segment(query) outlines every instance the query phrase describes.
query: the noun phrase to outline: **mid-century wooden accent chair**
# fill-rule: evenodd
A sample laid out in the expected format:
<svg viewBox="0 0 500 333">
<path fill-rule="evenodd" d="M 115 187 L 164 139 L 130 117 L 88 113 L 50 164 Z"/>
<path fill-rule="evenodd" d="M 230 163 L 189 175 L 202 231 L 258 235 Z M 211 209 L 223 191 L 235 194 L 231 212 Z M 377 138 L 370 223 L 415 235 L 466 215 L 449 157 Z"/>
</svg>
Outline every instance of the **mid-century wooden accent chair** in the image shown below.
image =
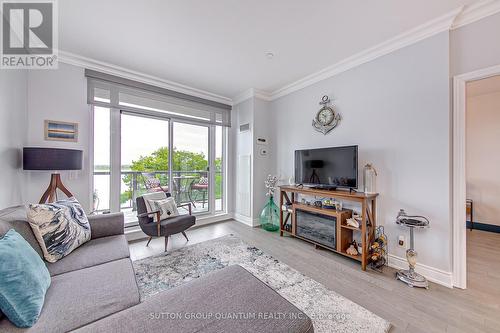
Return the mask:
<svg viewBox="0 0 500 333">
<path fill-rule="evenodd" d="M 192 215 L 191 203 L 181 204 L 176 207 L 187 207 L 190 215 L 181 215 L 162 220 L 160 220 L 161 211 L 156 211 L 148 212 L 145 200 L 143 196 L 141 196 L 136 198 L 138 219 L 140 227 L 145 234 L 149 236 L 149 239 L 146 245 L 147 247 L 153 237 L 165 237 L 165 251 L 167 251 L 168 237 L 173 234 L 182 233 L 188 242 L 189 240 L 185 232 L 185 231 L 196 223 L 196 217 Z M 166 197 L 171 197 L 170 193 L 165 193 Z M 154 221 L 153 216 L 157 216 L 157 222 Z"/>
</svg>

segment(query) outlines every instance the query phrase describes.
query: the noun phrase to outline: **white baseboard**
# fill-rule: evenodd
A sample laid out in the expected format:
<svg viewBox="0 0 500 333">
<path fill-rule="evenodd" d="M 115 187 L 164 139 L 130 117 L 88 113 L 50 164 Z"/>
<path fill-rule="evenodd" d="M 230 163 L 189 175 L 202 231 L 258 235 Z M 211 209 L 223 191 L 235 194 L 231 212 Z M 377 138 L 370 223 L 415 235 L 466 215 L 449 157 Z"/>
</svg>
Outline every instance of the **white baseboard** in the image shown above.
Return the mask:
<svg viewBox="0 0 500 333">
<path fill-rule="evenodd" d="M 253 223 L 254 222 L 252 218 L 244 215 L 242 215 L 238 213 L 234 213 L 233 216 L 234 220 L 236 220 L 236 221 L 244 224 L 248 226 L 252 227 L 254 226 Z"/>
<path fill-rule="evenodd" d="M 452 272 L 448 272 L 429 266 L 422 264 L 417 263 L 416 270 L 420 274 L 426 277 L 430 281 L 444 286 L 449 288 L 453 288 Z M 390 254 L 388 256 L 388 266 L 397 269 L 408 269 L 408 263 L 406 259 Z"/>
</svg>

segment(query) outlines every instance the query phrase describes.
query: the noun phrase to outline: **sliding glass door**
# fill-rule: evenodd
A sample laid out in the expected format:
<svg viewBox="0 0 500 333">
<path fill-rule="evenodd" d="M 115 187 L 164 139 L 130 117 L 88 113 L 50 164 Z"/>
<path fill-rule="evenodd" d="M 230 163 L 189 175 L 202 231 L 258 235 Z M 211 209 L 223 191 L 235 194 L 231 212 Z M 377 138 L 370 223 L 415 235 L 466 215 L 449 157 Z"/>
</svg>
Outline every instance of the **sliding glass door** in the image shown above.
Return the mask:
<svg viewBox="0 0 500 333">
<path fill-rule="evenodd" d="M 148 192 L 160 192 L 169 190 L 169 160 L 168 156 L 169 148 L 169 121 L 166 119 L 150 117 L 121 112 L 121 156 L 120 163 L 121 180 L 120 189 L 120 210 L 124 212 L 127 221 L 136 221 L 136 198 Z"/>
<path fill-rule="evenodd" d="M 173 124 L 173 136 L 172 187 L 174 197 L 178 203 L 191 203 L 195 212 L 208 212 L 210 209 L 210 197 L 211 177 L 209 165 L 209 126 L 175 122 Z"/>
<path fill-rule="evenodd" d="M 100 204 L 95 208 L 97 212 L 116 211 L 124 212 L 127 226 L 137 225 L 136 198 L 145 193 L 164 191 L 170 192 L 178 204 L 191 203 L 193 214 L 212 214 L 224 212 L 225 174 L 225 157 L 226 129 L 221 126 L 182 121 L 159 115 L 99 108 L 94 107 L 94 191 L 99 196 Z M 183 208 L 178 211 L 182 214 L 187 214 L 188 210 Z"/>
</svg>

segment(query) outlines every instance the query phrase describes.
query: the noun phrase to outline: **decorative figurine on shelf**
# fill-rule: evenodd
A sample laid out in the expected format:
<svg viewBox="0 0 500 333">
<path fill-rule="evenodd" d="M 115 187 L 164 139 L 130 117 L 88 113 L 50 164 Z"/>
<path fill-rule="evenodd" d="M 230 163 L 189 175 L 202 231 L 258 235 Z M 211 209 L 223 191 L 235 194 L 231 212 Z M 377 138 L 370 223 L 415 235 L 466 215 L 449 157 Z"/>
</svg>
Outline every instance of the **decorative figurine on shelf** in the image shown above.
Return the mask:
<svg viewBox="0 0 500 333">
<path fill-rule="evenodd" d="M 269 175 L 265 181 L 265 185 L 267 189 L 266 196 L 269 196 L 269 200 L 262 210 L 260 217 L 260 221 L 261 227 L 265 230 L 273 232 L 280 230 L 279 211 L 277 206 L 274 202 L 273 198 L 276 187 L 277 180 L 278 180 L 276 176 Z"/>
<path fill-rule="evenodd" d="M 406 252 L 406 256 L 409 266 L 409 270 L 401 270 L 396 273 L 396 278 L 412 287 L 419 287 L 428 289 L 428 282 L 425 277 L 415 272 L 415 268 L 417 260 L 417 253 L 414 248 L 414 229 L 417 228 L 421 229 L 428 228 L 430 223 L 428 219 L 422 216 L 409 216 L 402 208 L 397 215 L 396 224 L 408 227 L 410 230 L 410 248 Z"/>
<path fill-rule="evenodd" d="M 360 226 L 358 221 L 356 220 L 358 219 L 352 218 L 348 218 L 350 219 L 346 219 L 346 223 L 347 225 L 355 228 L 359 228 L 359 226 Z"/>
<path fill-rule="evenodd" d="M 382 268 L 387 264 L 387 238 L 384 232 L 384 226 L 380 226 L 376 228 L 375 235 L 375 239 L 369 248 L 370 252 L 370 267 L 378 272 L 382 272 Z"/>
<path fill-rule="evenodd" d="M 356 243 L 356 241 L 353 241 L 348 248 L 347 247 L 346 253 L 353 256 L 357 256 L 359 253 L 357 249 L 358 247 Z"/>
<path fill-rule="evenodd" d="M 322 203 L 323 208 L 330 209 L 335 209 L 335 202 L 331 199 L 324 199 Z"/>
</svg>

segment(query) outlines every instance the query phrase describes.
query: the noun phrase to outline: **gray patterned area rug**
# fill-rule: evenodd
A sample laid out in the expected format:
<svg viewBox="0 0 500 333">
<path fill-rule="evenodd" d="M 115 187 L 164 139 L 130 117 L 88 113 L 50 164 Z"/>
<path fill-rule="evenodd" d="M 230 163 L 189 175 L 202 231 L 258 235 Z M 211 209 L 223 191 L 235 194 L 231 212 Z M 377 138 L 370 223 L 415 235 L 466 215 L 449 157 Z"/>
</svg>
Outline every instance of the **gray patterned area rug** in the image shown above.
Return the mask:
<svg viewBox="0 0 500 333">
<path fill-rule="evenodd" d="M 143 300 L 161 291 L 175 287 L 214 271 L 219 270 L 227 266 L 237 264 L 243 267 L 272 288 L 306 314 L 312 319 L 315 332 L 368 332 L 373 333 L 390 331 L 390 323 L 355 303 L 326 288 L 321 284 L 273 258 L 257 248 L 247 244 L 237 237 L 232 235 L 228 235 L 220 238 L 189 246 L 170 252 L 136 261 L 133 263 L 140 292 Z"/>
</svg>

